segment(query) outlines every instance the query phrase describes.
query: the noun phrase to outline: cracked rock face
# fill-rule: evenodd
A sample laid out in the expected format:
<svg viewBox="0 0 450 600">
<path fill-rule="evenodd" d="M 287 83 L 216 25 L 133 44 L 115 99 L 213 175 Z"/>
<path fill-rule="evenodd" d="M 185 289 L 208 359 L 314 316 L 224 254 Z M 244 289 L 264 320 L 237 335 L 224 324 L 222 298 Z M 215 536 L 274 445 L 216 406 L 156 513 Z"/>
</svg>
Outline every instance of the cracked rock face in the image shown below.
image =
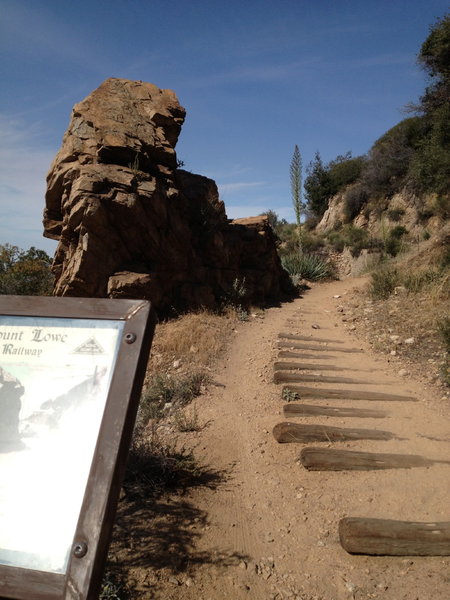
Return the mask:
<svg viewBox="0 0 450 600">
<path fill-rule="evenodd" d="M 61 147 L 52 164 L 47 179 L 46 205 L 44 219 L 45 236 L 59 241 L 53 265 L 56 295 L 101 297 L 148 298 L 160 312 L 215 306 L 231 296 L 236 280 L 245 281 L 245 302 L 259 302 L 279 296 L 289 286 L 287 275 L 282 269 L 276 252 L 273 232 L 264 217 L 229 222 L 214 181 L 177 168 L 175 147 L 185 116 L 185 111 L 172 91 L 159 89 L 152 84 L 113 78 L 108 80 L 75 107 Z"/>
</svg>

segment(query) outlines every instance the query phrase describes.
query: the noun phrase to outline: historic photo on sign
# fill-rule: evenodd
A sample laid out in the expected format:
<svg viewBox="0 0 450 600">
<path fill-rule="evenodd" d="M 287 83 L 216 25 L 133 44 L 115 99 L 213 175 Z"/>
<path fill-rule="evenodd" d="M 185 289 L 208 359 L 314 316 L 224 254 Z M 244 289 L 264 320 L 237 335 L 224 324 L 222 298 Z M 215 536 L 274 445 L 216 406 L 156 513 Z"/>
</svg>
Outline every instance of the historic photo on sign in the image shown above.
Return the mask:
<svg viewBox="0 0 450 600">
<path fill-rule="evenodd" d="M 107 397 L 123 325 L 121 321 L 0 316 L 0 564 L 57 573 L 65 573 Z"/>
</svg>

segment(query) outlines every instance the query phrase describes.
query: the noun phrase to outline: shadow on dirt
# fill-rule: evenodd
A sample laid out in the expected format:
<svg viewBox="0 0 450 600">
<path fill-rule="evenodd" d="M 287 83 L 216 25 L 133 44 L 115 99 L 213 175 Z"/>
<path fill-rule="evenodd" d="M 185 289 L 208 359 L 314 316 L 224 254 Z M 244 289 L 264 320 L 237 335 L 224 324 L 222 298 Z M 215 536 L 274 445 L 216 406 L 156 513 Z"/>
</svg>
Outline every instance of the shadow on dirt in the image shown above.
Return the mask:
<svg viewBox="0 0 450 600">
<path fill-rule="evenodd" d="M 207 513 L 197 508 L 183 497 L 187 490 L 197 487 L 217 488 L 229 479 L 231 473 L 215 471 L 195 463 L 191 454 L 184 451 L 166 453 L 162 456 L 136 451 L 131 453 L 128 467 L 117 512 L 107 567 L 107 579 L 119 582 L 121 600 L 136 598 L 139 593 L 149 593 L 160 580 L 172 580 L 177 585 L 177 574 L 187 576 L 191 567 L 206 564 L 221 567 L 236 566 L 248 557 L 240 553 L 223 551 L 219 549 L 206 552 L 196 550 L 197 544 L 209 524 Z"/>
</svg>

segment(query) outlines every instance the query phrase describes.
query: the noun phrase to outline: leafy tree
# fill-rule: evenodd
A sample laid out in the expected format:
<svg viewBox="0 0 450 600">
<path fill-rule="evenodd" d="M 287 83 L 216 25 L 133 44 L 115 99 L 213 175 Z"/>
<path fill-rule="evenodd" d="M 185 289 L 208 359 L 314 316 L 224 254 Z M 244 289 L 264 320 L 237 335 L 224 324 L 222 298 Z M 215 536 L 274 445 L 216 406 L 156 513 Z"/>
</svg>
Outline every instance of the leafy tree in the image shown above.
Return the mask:
<svg viewBox="0 0 450 600">
<path fill-rule="evenodd" d="M 278 214 L 274 211 L 270 209 L 260 214 L 262 215 L 260 216 L 267 216 L 268 220 L 269 223 L 276 234 L 278 234 L 279 230 L 285 225 L 288 223 L 285 219 L 280 219 Z"/>
<path fill-rule="evenodd" d="M 6 244 L 0 246 L 0 294 L 23 295 L 50 295 L 52 290 L 53 281 L 53 277 L 50 270 L 51 263 L 51 259 L 45 251 L 31 247 L 29 250 L 25 251 L 16 246 Z"/>
<path fill-rule="evenodd" d="M 305 196 L 308 202 L 308 208 L 312 214 L 321 218 L 328 207 L 329 199 L 343 189 L 356 181 L 361 174 L 365 161 L 365 157 L 352 157 L 351 152 L 349 152 L 344 155 L 338 155 L 335 159 L 324 165 L 318 151 L 314 159 L 307 168 L 308 175 L 305 181 Z"/>
<path fill-rule="evenodd" d="M 421 100 L 423 109 L 427 112 L 432 111 L 440 106 L 449 102 L 450 96 L 450 13 L 438 20 L 430 29 L 430 34 L 423 44 L 418 56 L 418 61 L 429 75 L 431 82 Z"/>
<path fill-rule="evenodd" d="M 423 114 L 425 133 L 411 162 L 410 175 L 416 182 L 420 191 L 433 191 L 447 196 L 450 192 L 450 13 L 439 20 L 432 26 L 428 37 L 423 44 L 418 57 L 418 61 L 429 75 L 430 83 L 421 99 L 420 109 Z"/>
<path fill-rule="evenodd" d="M 362 180 L 369 195 L 377 197 L 384 196 L 390 196 L 396 192 L 405 184 L 410 164 L 423 137 L 424 127 L 423 119 L 419 117 L 411 117 L 399 122 L 374 143 L 368 154 L 368 158 L 362 172 Z"/>
<path fill-rule="evenodd" d="M 332 190 L 331 183 L 328 171 L 323 163 L 319 152 L 316 152 L 314 160 L 310 162 L 307 168 L 307 175 L 304 186 L 308 209 L 311 213 L 317 217 L 321 218 L 328 207 L 328 201 L 332 194 Z"/>
</svg>

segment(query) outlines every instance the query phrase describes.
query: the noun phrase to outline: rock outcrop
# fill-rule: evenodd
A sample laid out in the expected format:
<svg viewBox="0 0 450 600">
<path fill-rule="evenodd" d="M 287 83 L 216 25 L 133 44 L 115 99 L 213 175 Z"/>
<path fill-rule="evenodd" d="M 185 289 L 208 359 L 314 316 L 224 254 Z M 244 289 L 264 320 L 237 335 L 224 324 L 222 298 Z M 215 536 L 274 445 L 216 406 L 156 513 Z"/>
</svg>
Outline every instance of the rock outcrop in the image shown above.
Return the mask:
<svg viewBox="0 0 450 600">
<path fill-rule="evenodd" d="M 74 107 L 70 124 L 61 147 L 50 168 L 44 217 L 45 236 L 59 240 L 53 267 L 56 280 L 54 294 L 72 296 L 147 298 L 162 312 L 205 306 L 212 307 L 232 296 L 237 284 L 246 291 L 242 302 L 258 303 L 277 298 L 289 289 L 289 279 L 277 256 L 273 232 L 265 217 L 229 221 L 213 180 L 178 169 L 175 147 L 185 115 L 174 93 L 143 82 L 109 78 L 95 91 Z"/>
</svg>

